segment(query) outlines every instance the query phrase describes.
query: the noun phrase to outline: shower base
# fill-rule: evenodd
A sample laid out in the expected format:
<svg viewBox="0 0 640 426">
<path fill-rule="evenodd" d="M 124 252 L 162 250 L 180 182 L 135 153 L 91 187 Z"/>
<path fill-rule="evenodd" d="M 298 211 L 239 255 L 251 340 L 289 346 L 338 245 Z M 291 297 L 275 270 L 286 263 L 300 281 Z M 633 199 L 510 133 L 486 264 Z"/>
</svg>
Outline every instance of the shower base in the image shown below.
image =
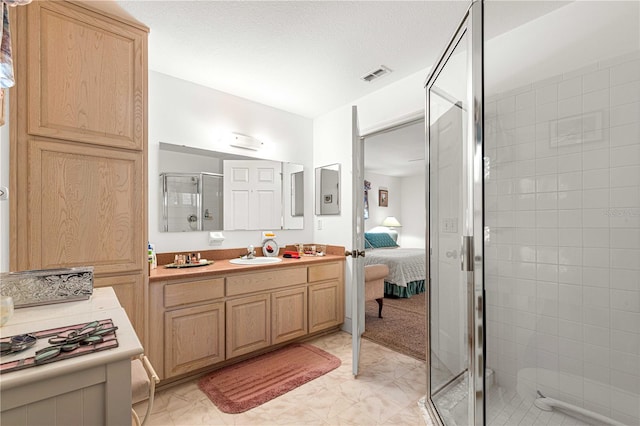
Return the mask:
<svg viewBox="0 0 640 426">
<path fill-rule="evenodd" d="M 587 423 L 576 418 L 556 410 L 550 412 L 541 410 L 534 405 L 534 399 L 522 399 L 515 390 L 509 391 L 493 384 L 493 373 L 487 379 L 486 421 L 488 426 L 512 426 L 521 425 L 544 426 L 592 426 L 592 423 Z M 468 384 L 466 373 L 461 379 L 453 383 L 433 398 L 446 425 L 451 426 L 465 426 L 469 424 L 468 415 Z"/>
</svg>

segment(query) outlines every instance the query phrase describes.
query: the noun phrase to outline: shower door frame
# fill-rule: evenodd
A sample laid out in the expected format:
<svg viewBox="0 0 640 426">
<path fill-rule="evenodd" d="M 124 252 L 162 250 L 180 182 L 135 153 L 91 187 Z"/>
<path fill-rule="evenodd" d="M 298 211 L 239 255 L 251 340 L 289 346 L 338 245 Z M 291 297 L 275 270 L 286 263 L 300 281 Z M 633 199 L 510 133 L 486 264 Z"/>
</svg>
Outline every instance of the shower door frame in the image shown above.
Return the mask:
<svg viewBox="0 0 640 426">
<path fill-rule="evenodd" d="M 485 365 L 484 355 L 485 351 L 484 274 L 484 212 L 483 208 L 484 170 L 483 150 L 484 134 L 483 124 L 484 118 L 483 109 L 484 101 L 483 78 L 483 0 L 473 0 L 461 22 L 425 82 L 426 99 L 425 110 L 426 155 L 428 167 L 430 167 L 430 89 L 441 72 L 462 36 L 466 33 L 469 40 L 467 52 L 467 71 L 466 82 L 468 86 L 467 105 L 467 140 L 463 142 L 463 188 L 467 189 L 464 199 L 463 211 L 466 215 L 463 227 L 463 240 L 461 257 L 467 255 L 467 287 L 468 349 L 468 381 L 469 425 L 485 425 L 485 389 L 484 385 Z M 432 418 L 440 425 L 444 423 L 432 399 L 431 390 L 431 329 L 429 325 L 427 344 L 427 394 L 424 402 Z M 431 272 L 427 261 L 427 271 L 429 279 L 429 288 L 426 318 L 430 319 L 431 287 Z M 430 197 L 426 196 L 426 204 L 428 229 L 430 226 Z M 429 188 L 429 170 L 427 170 L 427 188 Z M 430 236 L 430 228 L 427 232 L 428 241 Z"/>
</svg>

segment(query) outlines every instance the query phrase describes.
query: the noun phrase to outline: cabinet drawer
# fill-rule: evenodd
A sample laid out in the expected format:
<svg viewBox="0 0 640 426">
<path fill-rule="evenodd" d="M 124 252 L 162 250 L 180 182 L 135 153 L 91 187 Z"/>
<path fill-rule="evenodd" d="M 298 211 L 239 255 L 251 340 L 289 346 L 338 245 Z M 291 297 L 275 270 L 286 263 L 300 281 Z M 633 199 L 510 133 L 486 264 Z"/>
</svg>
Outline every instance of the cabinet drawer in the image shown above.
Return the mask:
<svg viewBox="0 0 640 426">
<path fill-rule="evenodd" d="M 226 295 L 229 297 L 249 293 L 264 291 L 300 284 L 306 283 L 307 277 L 307 270 L 304 266 L 300 268 L 280 269 L 276 271 L 260 272 L 227 277 L 226 282 Z"/>
<path fill-rule="evenodd" d="M 344 265 L 341 263 L 328 263 L 319 265 L 309 266 L 308 271 L 308 282 L 314 282 L 328 280 L 332 279 L 336 279 L 340 277 L 341 269 Z"/>
<path fill-rule="evenodd" d="M 164 306 L 169 307 L 193 303 L 224 297 L 224 278 L 218 278 L 216 279 L 211 279 L 192 281 L 187 281 L 167 284 L 164 289 Z"/>
</svg>

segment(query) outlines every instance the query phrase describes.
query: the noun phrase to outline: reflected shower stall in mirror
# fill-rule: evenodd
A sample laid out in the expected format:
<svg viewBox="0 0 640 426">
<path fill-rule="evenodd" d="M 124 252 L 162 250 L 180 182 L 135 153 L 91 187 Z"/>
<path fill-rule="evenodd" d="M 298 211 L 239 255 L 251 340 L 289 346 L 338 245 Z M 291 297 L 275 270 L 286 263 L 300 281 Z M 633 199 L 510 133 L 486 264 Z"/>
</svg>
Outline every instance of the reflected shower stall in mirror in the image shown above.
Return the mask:
<svg viewBox="0 0 640 426">
<path fill-rule="evenodd" d="M 315 169 L 315 215 L 335 215 L 340 214 L 340 164 L 333 164 L 325 166 L 319 167 Z"/>
<path fill-rule="evenodd" d="M 197 174 L 181 173 L 164 173 L 160 175 L 161 180 L 162 196 L 163 231 L 168 232 L 203 231 L 222 230 L 223 220 L 223 174 L 201 172 Z"/>
<path fill-rule="evenodd" d="M 160 142 L 159 155 L 160 187 L 161 193 L 159 209 L 160 232 L 215 231 L 281 229 L 304 229 L 304 165 L 220 152 Z"/>
</svg>

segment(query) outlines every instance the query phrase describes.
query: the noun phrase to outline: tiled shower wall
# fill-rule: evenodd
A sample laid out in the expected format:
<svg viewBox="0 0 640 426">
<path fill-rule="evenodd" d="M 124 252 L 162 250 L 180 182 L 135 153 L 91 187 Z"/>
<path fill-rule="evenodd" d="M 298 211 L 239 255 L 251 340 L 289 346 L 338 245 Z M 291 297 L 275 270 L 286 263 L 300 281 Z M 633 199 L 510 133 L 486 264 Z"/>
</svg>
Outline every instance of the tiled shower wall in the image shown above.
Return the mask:
<svg viewBox="0 0 640 426">
<path fill-rule="evenodd" d="M 496 386 L 517 390 L 524 397 L 534 398 L 537 389 L 544 394 L 606 415 L 628 424 L 640 424 L 640 53 L 610 60 L 530 84 L 507 93 L 487 93 L 485 104 L 485 223 L 489 228 L 485 254 L 487 315 L 487 366 L 495 371 Z"/>
</svg>

